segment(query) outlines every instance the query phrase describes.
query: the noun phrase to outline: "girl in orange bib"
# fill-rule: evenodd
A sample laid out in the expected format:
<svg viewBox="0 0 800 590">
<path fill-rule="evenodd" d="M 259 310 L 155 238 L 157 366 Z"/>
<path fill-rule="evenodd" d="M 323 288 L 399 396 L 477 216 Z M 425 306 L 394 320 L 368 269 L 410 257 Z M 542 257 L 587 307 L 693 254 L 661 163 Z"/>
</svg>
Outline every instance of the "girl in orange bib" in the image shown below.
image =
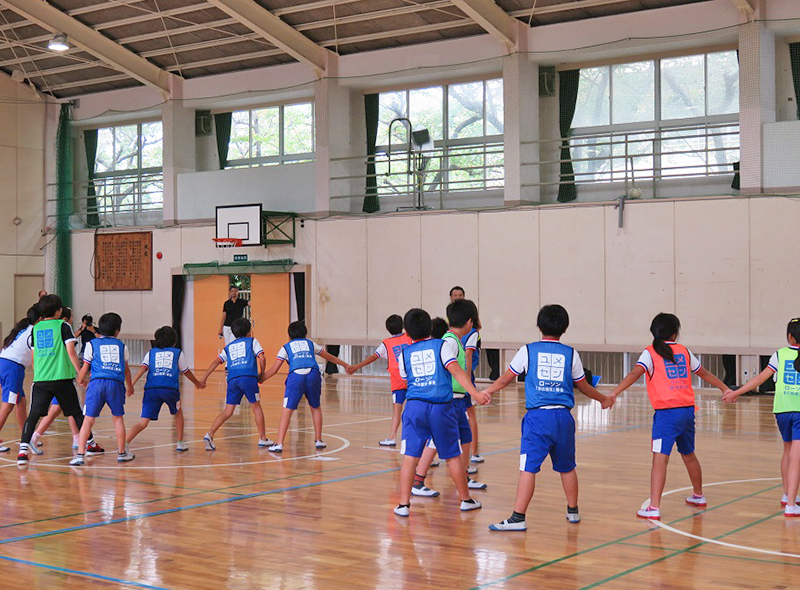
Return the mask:
<svg viewBox="0 0 800 590">
<path fill-rule="evenodd" d="M 688 472 L 693 488 L 693 494 L 686 499 L 686 504 L 704 508 L 707 504 L 702 489 L 702 469 L 695 453 L 695 396 L 691 382 L 692 373 L 725 393 L 728 389 L 717 377 L 702 367 L 694 355 L 685 347 L 676 343 L 680 329 L 680 320 L 674 314 L 660 313 L 652 321 L 650 330 L 654 338 L 653 344 L 644 351 L 633 369 L 614 390 L 610 396 L 614 399 L 646 374 L 647 394 L 655 410 L 652 431 L 652 446 L 651 495 L 650 504 L 636 512 L 640 518 L 660 520 L 660 503 L 665 483 L 668 464 L 673 445 L 677 446 Z"/>
</svg>

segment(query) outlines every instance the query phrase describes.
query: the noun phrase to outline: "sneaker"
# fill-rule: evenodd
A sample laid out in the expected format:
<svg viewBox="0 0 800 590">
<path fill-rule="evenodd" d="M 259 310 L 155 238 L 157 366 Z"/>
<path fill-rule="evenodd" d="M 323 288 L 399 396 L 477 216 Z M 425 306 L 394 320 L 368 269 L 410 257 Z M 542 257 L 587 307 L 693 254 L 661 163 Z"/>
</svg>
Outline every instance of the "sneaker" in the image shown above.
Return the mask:
<svg viewBox="0 0 800 590">
<path fill-rule="evenodd" d="M 470 478 L 468 478 L 468 487 L 469 489 L 473 489 L 484 490 L 488 488 L 487 484 L 476 481 Z"/>
<path fill-rule="evenodd" d="M 440 465 L 440 461 L 439 459 L 435 459 L 431 462 L 430 467 L 437 467 Z"/>
<path fill-rule="evenodd" d="M 698 496 L 694 494 L 686 498 L 686 504 L 691 505 L 697 507 L 706 507 L 707 503 L 706 499 L 704 495 Z"/>
<path fill-rule="evenodd" d="M 84 455 L 77 454 L 69 463 L 72 466 L 81 466 L 85 465 Z"/>
<path fill-rule="evenodd" d="M 637 516 L 641 518 L 652 520 L 660 520 L 660 509 L 652 506 L 648 506 L 647 508 L 641 509 L 637 511 Z"/>
<path fill-rule="evenodd" d="M 258 447 L 261 448 L 267 447 L 271 446 L 275 444 L 273 440 L 267 439 L 260 439 L 258 442 Z"/>
<path fill-rule="evenodd" d="M 460 505 L 460 509 L 462 512 L 476 510 L 481 508 L 482 504 L 474 499 L 470 501 L 461 501 Z"/>
<path fill-rule="evenodd" d="M 488 526 L 489 530 L 494 531 L 527 531 L 527 526 L 526 521 L 514 522 L 510 522 L 506 519 L 507 520 L 494 524 Z"/>
<path fill-rule="evenodd" d="M 800 505 L 791 506 L 787 505 L 785 508 L 784 515 L 786 517 L 800 517 Z"/>
<path fill-rule="evenodd" d="M 216 448 L 213 442 L 213 438 L 207 433 L 206 433 L 203 438 L 204 443 L 206 451 L 212 451 L 216 450 Z"/>
<path fill-rule="evenodd" d="M 183 441 L 178 441 L 176 445 L 176 451 L 180 452 L 187 451 L 189 449 L 187 444 Z"/>
<path fill-rule="evenodd" d="M 395 439 L 385 439 L 379 442 L 380 447 L 381 446 L 387 446 L 392 447 L 396 446 L 396 442 Z"/>
<path fill-rule="evenodd" d="M 29 451 L 33 453 L 35 455 L 39 456 L 43 455 L 43 451 L 33 444 L 29 444 Z"/>
<path fill-rule="evenodd" d="M 132 461 L 135 457 L 135 455 L 128 450 L 126 447 L 126 452 L 122 454 L 118 454 L 117 461 L 120 463 Z"/>
<path fill-rule="evenodd" d="M 473 474 L 477 473 L 477 468 L 473 466 L 469 466 L 466 471 L 466 473 L 470 475 Z"/>
<path fill-rule="evenodd" d="M 567 512 L 566 515 L 566 520 L 571 523 L 579 523 L 581 520 L 580 514 L 576 512 L 574 513 Z"/>
<path fill-rule="evenodd" d="M 268 448 L 269 451 L 275 453 L 281 453 L 283 449 L 283 445 L 281 444 L 274 444 Z"/>
<path fill-rule="evenodd" d="M 784 494 L 781 499 L 781 506 L 783 507 L 787 506 L 788 502 L 788 495 Z M 796 504 L 800 504 L 800 496 L 799 496 L 797 497 L 796 498 Z"/>
<path fill-rule="evenodd" d="M 412 486 L 411 494 L 416 496 L 427 497 L 437 497 L 440 495 L 439 492 L 429 488 L 423 484 L 416 484 Z"/>
<path fill-rule="evenodd" d="M 0 446 L 0 453 L 3 453 L 10 452 L 10 447 L 2 446 Z"/>
<path fill-rule="evenodd" d="M 27 465 L 29 461 L 29 457 L 27 453 L 28 452 L 24 452 L 20 451 L 18 455 L 17 462 L 18 465 Z"/>
<path fill-rule="evenodd" d="M 476 454 L 477 455 L 472 455 L 470 461 L 473 463 L 482 463 L 484 462 L 484 458 L 480 455 Z"/>
<path fill-rule="evenodd" d="M 406 505 L 398 505 L 398 506 L 394 508 L 393 512 L 397 515 L 403 517 L 408 517 L 410 513 L 410 506 Z"/>
<path fill-rule="evenodd" d="M 101 447 L 96 443 L 94 443 L 89 445 L 88 444 L 85 455 L 90 456 L 101 455 L 105 453 L 105 449 Z"/>
<path fill-rule="evenodd" d="M 38 447 L 38 446 L 42 446 L 43 444 L 40 439 L 40 435 L 36 432 L 33 433 L 31 440 L 31 444 Z"/>
<path fill-rule="evenodd" d="M 321 440 L 317 440 L 319 441 L 315 441 L 315 448 L 318 449 L 323 449 L 327 447 L 327 446 L 328 445 Z"/>
</svg>

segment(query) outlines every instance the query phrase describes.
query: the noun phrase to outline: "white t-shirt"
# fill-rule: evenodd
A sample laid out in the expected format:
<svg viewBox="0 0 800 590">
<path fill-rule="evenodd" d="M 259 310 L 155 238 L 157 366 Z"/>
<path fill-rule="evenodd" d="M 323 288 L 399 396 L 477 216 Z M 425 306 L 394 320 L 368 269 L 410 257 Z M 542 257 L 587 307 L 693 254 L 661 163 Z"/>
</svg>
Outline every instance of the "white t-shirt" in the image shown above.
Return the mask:
<svg viewBox="0 0 800 590">
<path fill-rule="evenodd" d="M 259 340 L 253 339 L 252 344 L 254 354 L 257 358 L 260 354 L 264 354 L 264 350 L 258 341 Z M 227 354 L 224 348 L 218 355 L 218 357 L 223 363 L 227 363 Z"/>
<path fill-rule="evenodd" d="M 34 326 L 28 326 L 26 329 L 19 333 L 13 342 L 6 348 L 0 351 L 0 357 L 12 361 L 25 367 L 29 367 L 32 362 L 32 357 L 31 350 L 28 344 L 29 338 Z"/>
<path fill-rule="evenodd" d="M 84 362 L 89 363 L 92 361 L 93 355 L 93 342 L 97 342 L 98 347 L 102 342 L 102 338 L 96 338 L 86 344 L 83 353 L 83 358 Z M 125 345 L 123 354 L 124 360 L 127 364 L 129 361 L 129 348 Z"/>
<path fill-rule="evenodd" d="M 649 350 L 645 349 L 637 361 L 637 365 L 641 366 L 647 372 L 648 376 L 652 377 L 654 368 L 652 357 Z M 690 358 L 690 369 L 693 373 L 698 371 L 701 367 L 701 364 L 697 358 L 688 350 Z M 674 342 L 666 342 L 670 344 Z"/>
<path fill-rule="evenodd" d="M 779 367 L 778 362 L 778 353 L 777 351 L 769 358 L 768 368 L 770 368 L 773 372 L 777 372 Z M 797 350 L 798 350 L 798 347 L 788 347 Z"/>
<path fill-rule="evenodd" d="M 471 334 L 466 343 L 464 347 L 466 349 L 478 350 L 477 349 L 479 337 L 479 332 L 476 331 Z"/>
<path fill-rule="evenodd" d="M 451 338 L 443 339 L 444 344 L 442 346 L 440 353 L 440 357 L 443 364 L 446 368 L 451 362 L 457 362 L 458 350 L 458 345 L 455 340 Z M 398 356 L 399 372 L 402 379 L 406 380 L 407 376 L 405 371 L 403 355 L 404 351 L 402 351 Z"/>
<path fill-rule="evenodd" d="M 281 347 L 277 355 L 277 359 L 287 362 L 288 360 L 288 355 L 286 351 L 285 347 Z M 321 354 L 323 350 L 322 346 L 316 343 L 312 342 L 314 353 L 317 356 Z M 310 368 L 302 368 L 294 371 L 294 373 L 304 375 L 310 373 L 312 369 Z"/>
<path fill-rule="evenodd" d="M 178 368 L 180 373 L 184 373 L 189 370 L 189 367 L 184 354 L 181 350 L 178 360 Z M 151 364 L 150 355 L 152 351 L 148 351 L 143 359 L 141 364 L 149 368 Z M 127 347 L 126 350 L 127 353 Z"/>
<path fill-rule="evenodd" d="M 515 374 L 519 375 L 528 370 L 528 356 L 527 345 L 520 348 L 510 363 L 509 368 Z M 573 382 L 582 381 L 585 377 L 584 369 L 578 351 L 575 350 L 573 354 L 572 367 L 571 371 Z M 545 342 L 559 342 L 552 340 L 542 340 Z"/>
</svg>

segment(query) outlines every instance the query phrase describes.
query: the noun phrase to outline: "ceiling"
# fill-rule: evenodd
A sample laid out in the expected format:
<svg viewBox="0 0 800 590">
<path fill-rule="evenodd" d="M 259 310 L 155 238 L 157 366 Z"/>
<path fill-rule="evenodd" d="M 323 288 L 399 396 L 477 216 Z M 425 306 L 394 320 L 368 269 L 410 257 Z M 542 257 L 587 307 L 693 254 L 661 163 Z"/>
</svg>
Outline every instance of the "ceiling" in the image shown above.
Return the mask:
<svg viewBox="0 0 800 590">
<path fill-rule="evenodd" d="M 206 0 L 48 0 L 50 5 L 162 69 L 188 79 L 291 62 L 295 59 Z M 256 0 L 261 6 L 316 43 L 341 55 L 483 34 L 484 30 L 449 0 Z M 0 0 L 0 69 L 9 75 L 17 69 L 41 91 L 62 98 L 136 86 L 141 83 L 91 54 L 74 47 L 64 53 L 56 53 L 46 47 L 53 33 L 19 15 Z M 496 4 L 510 15 L 534 27 L 555 23 L 699 2 L 709 0 L 496 0 Z"/>
</svg>

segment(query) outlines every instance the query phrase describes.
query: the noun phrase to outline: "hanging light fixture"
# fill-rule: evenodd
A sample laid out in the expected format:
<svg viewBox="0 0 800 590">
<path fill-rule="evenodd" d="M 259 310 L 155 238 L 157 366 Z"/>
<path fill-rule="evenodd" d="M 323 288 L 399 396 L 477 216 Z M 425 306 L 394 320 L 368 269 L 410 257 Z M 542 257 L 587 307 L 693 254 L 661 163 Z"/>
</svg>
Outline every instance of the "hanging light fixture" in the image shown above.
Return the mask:
<svg viewBox="0 0 800 590">
<path fill-rule="evenodd" d="M 67 35 L 63 33 L 55 33 L 52 39 L 48 43 L 48 49 L 59 52 L 67 51 L 70 48 L 68 42 Z"/>
</svg>

